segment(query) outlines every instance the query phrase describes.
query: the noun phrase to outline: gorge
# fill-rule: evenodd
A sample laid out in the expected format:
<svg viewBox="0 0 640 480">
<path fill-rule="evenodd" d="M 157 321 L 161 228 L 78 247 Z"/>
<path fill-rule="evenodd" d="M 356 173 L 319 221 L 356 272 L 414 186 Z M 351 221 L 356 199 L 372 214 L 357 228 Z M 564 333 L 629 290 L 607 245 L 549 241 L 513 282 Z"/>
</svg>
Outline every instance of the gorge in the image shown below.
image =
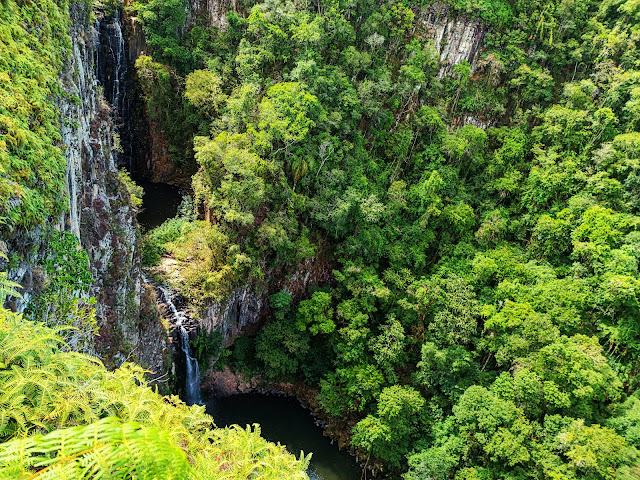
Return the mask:
<svg viewBox="0 0 640 480">
<path fill-rule="evenodd" d="M 444 480 L 632 479 L 640 473 L 640 322 L 640 53 L 640 8 L 636 0 L 485 0 L 471 1 L 265 0 L 0 0 L 0 347 L 0 478 L 90 478 L 94 471 L 107 478 L 280 478 Z"/>
</svg>

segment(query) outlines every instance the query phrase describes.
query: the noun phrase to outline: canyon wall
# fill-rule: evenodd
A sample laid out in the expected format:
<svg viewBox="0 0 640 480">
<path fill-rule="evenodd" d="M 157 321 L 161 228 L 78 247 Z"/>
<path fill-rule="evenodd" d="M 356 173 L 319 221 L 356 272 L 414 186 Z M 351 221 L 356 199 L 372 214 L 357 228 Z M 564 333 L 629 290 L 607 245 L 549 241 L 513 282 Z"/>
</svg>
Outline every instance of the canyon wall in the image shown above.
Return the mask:
<svg viewBox="0 0 640 480">
<path fill-rule="evenodd" d="M 23 301 L 14 301 L 11 307 L 22 312 L 29 301 L 46 288 L 47 276 L 41 263 L 50 255 L 47 232 L 51 229 L 72 232 L 86 251 L 93 280 L 88 294 L 97 300 L 95 307 L 99 330 L 95 343 L 84 350 L 98 354 L 108 365 L 116 366 L 128 359 L 141 361 L 145 367 L 160 374 L 166 371 L 169 351 L 166 333 L 152 307 L 153 300 L 141 285 L 140 258 L 138 251 L 139 233 L 135 208 L 131 207 L 128 190 L 119 179 L 116 164 L 119 147 L 112 116 L 112 108 L 103 96 L 104 86 L 97 80 L 101 36 L 99 21 L 94 25 L 87 23 L 90 16 L 86 4 L 70 5 L 72 48 L 61 77 L 63 93 L 57 103 L 60 112 L 62 142 L 67 164 L 65 183 L 68 196 L 68 210 L 56 218 L 50 218 L 47 225 L 17 234 L 8 241 L 9 251 L 20 258 L 19 264 L 9 271 L 11 279 L 23 285 Z M 113 94 L 120 87 L 113 83 L 108 86 Z"/>
<path fill-rule="evenodd" d="M 451 15 L 450 6 L 436 3 L 417 12 L 416 23 L 427 33 L 427 37 L 433 40 L 434 44 L 440 55 L 441 66 L 438 77 L 441 78 L 451 73 L 453 66 L 467 60 L 471 66 L 472 70 L 476 69 L 478 59 L 487 29 L 480 20 L 461 17 Z"/>
</svg>

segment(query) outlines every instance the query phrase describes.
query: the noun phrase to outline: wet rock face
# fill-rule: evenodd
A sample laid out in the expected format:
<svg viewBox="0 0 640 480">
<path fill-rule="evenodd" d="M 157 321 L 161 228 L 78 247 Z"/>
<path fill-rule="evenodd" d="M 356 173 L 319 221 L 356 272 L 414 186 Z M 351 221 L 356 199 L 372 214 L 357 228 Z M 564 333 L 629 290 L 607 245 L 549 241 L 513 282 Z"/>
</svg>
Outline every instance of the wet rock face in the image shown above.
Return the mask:
<svg viewBox="0 0 640 480">
<path fill-rule="evenodd" d="M 237 0 L 190 0 L 191 18 L 204 18 L 208 20 L 209 25 L 225 29 L 227 25 L 226 12 L 229 10 L 237 11 Z"/>
<path fill-rule="evenodd" d="M 96 62 L 97 76 L 103 89 L 103 94 L 111 109 L 111 116 L 116 132 L 119 137 L 119 148 L 114 154 L 118 165 L 127 167 L 131 171 L 134 166 L 134 133 L 132 127 L 132 96 L 131 73 L 132 66 L 129 61 L 128 45 L 125 41 L 120 11 L 116 10 L 113 16 L 105 19 L 99 12 L 96 27 L 98 34 L 98 43 L 96 47 Z"/>
<path fill-rule="evenodd" d="M 120 339 L 135 340 L 135 335 L 129 326 L 136 324 L 140 303 L 139 257 L 136 251 L 138 236 L 136 212 L 128 203 L 128 195 L 117 177 L 114 129 L 111 113 L 111 107 L 100 93 L 96 64 L 96 59 L 100 48 L 98 30 L 93 26 L 84 26 L 73 19 L 73 50 L 69 65 L 63 76 L 65 92 L 81 101 L 74 102 L 63 100 L 59 105 L 63 119 L 72 119 L 63 123 L 62 134 L 67 160 L 67 187 L 69 194 L 69 212 L 61 227 L 70 230 L 78 237 L 89 256 L 91 270 L 94 280 L 90 293 L 98 300 L 96 311 L 102 335 L 97 342 L 97 350 L 117 362 L 123 354 Z M 114 74 L 108 86 L 111 94 L 119 94 L 118 75 Z"/>
<path fill-rule="evenodd" d="M 474 70 L 487 28 L 478 20 L 474 20 L 463 17 L 457 17 L 451 16 L 447 5 L 436 3 L 427 8 L 420 11 L 416 16 L 416 23 L 420 24 L 434 42 L 436 48 L 440 53 L 441 68 L 439 74 L 439 79 L 450 73 L 453 66 L 467 60 Z"/>
<path fill-rule="evenodd" d="M 224 342 L 227 345 L 247 327 L 258 324 L 261 319 L 261 308 L 265 302 L 263 298 L 257 295 L 251 291 L 249 286 L 245 286 L 234 291 L 222 302 L 212 304 L 208 307 L 206 312 L 201 321 L 201 328 L 208 332 L 219 331 L 223 334 Z"/>
<path fill-rule="evenodd" d="M 135 208 L 130 205 L 128 192 L 118 179 L 115 154 L 116 144 L 111 105 L 105 100 L 97 74 L 97 61 L 100 48 L 99 25 L 88 24 L 89 14 L 80 4 L 73 4 L 70 9 L 72 16 L 72 49 L 61 79 L 64 94 L 58 102 L 61 119 L 61 132 L 67 164 L 65 181 L 69 207 L 60 217 L 49 219 L 49 226 L 61 231 L 71 231 L 87 252 L 93 280 L 89 294 L 97 299 L 96 312 L 100 333 L 92 350 L 103 358 L 108 365 L 117 366 L 133 352 L 133 358 L 144 360 L 145 366 L 159 371 L 165 369 L 164 355 L 167 349 L 167 336 L 156 324 L 153 315 L 141 316 L 141 299 L 143 295 L 140 277 L 140 258 L 137 248 L 139 234 Z M 48 227 L 38 227 L 9 241 L 9 247 L 24 258 L 19 265 L 11 270 L 11 279 L 23 284 L 25 301 L 42 290 L 46 280 L 39 265 L 48 254 L 45 234 Z M 11 307 L 18 311 L 23 311 L 27 302 L 16 302 Z M 112 83 L 108 86 L 111 92 L 118 90 Z M 147 335 L 149 331 L 156 331 L 159 335 Z"/>
</svg>

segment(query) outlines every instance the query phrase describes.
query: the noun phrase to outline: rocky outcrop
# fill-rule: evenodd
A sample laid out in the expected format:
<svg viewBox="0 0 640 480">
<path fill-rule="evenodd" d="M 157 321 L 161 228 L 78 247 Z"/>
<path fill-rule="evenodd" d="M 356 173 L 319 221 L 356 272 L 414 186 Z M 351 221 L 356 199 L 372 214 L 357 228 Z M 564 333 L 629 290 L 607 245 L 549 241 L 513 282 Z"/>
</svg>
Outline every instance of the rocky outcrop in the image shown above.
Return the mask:
<svg viewBox="0 0 640 480">
<path fill-rule="evenodd" d="M 439 79 L 451 74 L 453 67 L 465 60 L 469 63 L 473 72 L 477 71 L 487 27 L 478 19 L 473 19 L 462 16 L 453 15 L 448 4 L 436 3 L 428 7 L 420 10 L 416 13 L 416 23 L 433 42 L 440 55 L 440 69 L 438 73 Z M 481 128 L 487 128 L 490 124 L 489 120 L 472 115 L 465 115 L 453 120 L 456 127 L 460 127 L 464 125 L 471 125 Z"/>
<path fill-rule="evenodd" d="M 226 17 L 226 12 L 229 10 L 237 11 L 238 7 L 237 0 L 190 0 L 190 5 L 191 21 L 199 18 L 205 20 L 209 25 L 225 29 L 228 23 Z"/>
<path fill-rule="evenodd" d="M 441 68 L 439 74 L 439 79 L 450 73 L 453 66 L 466 60 L 471 64 L 473 71 L 475 69 L 482 43 L 487 30 L 480 20 L 461 17 L 451 16 L 448 5 L 436 3 L 427 8 L 420 11 L 416 17 L 416 23 L 420 24 L 429 37 L 433 40 L 436 48 L 440 53 Z"/>
<path fill-rule="evenodd" d="M 235 290 L 222 302 L 217 302 L 210 305 L 202 319 L 200 324 L 201 328 L 208 332 L 217 331 L 221 332 L 225 343 L 227 345 L 246 328 L 252 325 L 259 324 L 261 308 L 265 302 L 263 296 L 259 296 L 252 291 L 248 285 Z"/>
</svg>

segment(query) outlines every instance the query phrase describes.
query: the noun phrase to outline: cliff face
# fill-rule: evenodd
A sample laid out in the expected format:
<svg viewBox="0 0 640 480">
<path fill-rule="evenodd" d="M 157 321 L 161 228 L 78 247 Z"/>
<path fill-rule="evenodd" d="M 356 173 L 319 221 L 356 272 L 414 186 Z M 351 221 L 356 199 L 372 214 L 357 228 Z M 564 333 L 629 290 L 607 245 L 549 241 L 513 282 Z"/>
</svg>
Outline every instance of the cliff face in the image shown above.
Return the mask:
<svg viewBox="0 0 640 480">
<path fill-rule="evenodd" d="M 61 79 L 64 94 L 58 102 L 61 120 L 61 136 L 67 164 L 65 183 L 68 196 L 68 210 L 59 217 L 50 219 L 48 224 L 58 231 L 71 231 L 88 254 L 90 270 L 93 278 L 89 294 L 97 299 L 96 312 L 100 333 L 92 349 L 110 364 L 119 365 L 129 355 L 147 360 L 145 366 L 153 370 L 164 371 L 167 348 L 167 335 L 160 332 L 152 338 L 145 334 L 150 314 L 141 320 L 141 302 L 144 292 L 141 286 L 140 259 L 137 249 L 139 234 L 135 209 L 130 205 L 128 192 L 118 178 L 116 163 L 117 142 L 110 106 L 102 95 L 102 89 L 97 77 L 96 61 L 100 44 L 99 25 L 87 25 L 86 20 L 89 16 L 82 6 L 73 4 L 70 9 L 72 20 L 72 48 Z M 40 265 L 49 252 L 45 233 L 48 227 L 41 227 L 12 239 L 9 243 L 11 249 L 20 253 L 22 259 L 17 267 L 10 270 L 11 279 L 23 284 L 25 302 L 16 302 L 12 307 L 19 311 L 24 310 L 27 302 L 45 287 L 47 278 Z"/>
<path fill-rule="evenodd" d="M 265 303 L 264 295 L 259 295 L 253 292 L 250 285 L 234 290 L 223 302 L 215 303 L 209 306 L 200 323 L 200 327 L 207 332 L 217 331 L 221 332 L 226 345 L 232 343 L 234 338 L 240 334 L 244 329 L 253 325 L 259 322 L 261 309 Z"/>
<path fill-rule="evenodd" d="M 74 32 L 74 55 L 68 74 L 75 80 L 72 84 L 82 101 L 79 106 L 62 105 L 63 116 L 80 119 L 74 131 L 63 132 L 64 141 L 68 146 L 68 166 L 77 172 L 75 177 L 79 182 L 70 185 L 70 191 L 81 193 L 70 201 L 76 204 L 75 210 L 80 211 L 80 237 L 82 245 L 88 252 L 94 279 L 92 294 L 98 300 L 96 311 L 101 325 L 97 351 L 118 365 L 130 354 L 151 371 L 161 373 L 167 369 L 166 361 L 168 353 L 167 335 L 159 321 L 159 316 L 145 305 L 153 302 L 153 292 L 142 289 L 140 256 L 137 250 L 139 235 L 135 209 L 130 205 L 127 191 L 117 178 L 117 154 L 125 158 L 124 164 L 129 164 L 134 142 L 129 124 L 131 104 L 127 72 L 128 64 L 124 49 L 124 41 L 119 24 L 115 23 L 115 40 L 123 50 L 115 53 L 117 62 L 110 70 L 115 73 L 110 84 L 102 79 L 102 83 L 111 90 L 111 106 L 99 95 L 95 59 L 100 57 L 100 46 L 107 41 L 109 46 L 114 45 L 114 38 L 97 35 L 98 29 Z M 114 121 L 120 134 L 120 148 L 116 151 Z"/>
<path fill-rule="evenodd" d="M 151 118 L 147 111 L 144 95 L 135 67 L 136 61 L 140 56 L 149 53 L 142 24 L 125 10 L 112 16 L 102 18 L 98 25 L 101 40 L 97 63 L 98 75 L 105 87 L 105 96 L 113 107 L 113 118 L 120 136 L 122 153 L 118 154 L 117 163 L 126 166 L 135 178 L 154 182 L 167 183 L 189 188 L 192 172 L 186 172 L 177 167 L 172 159 L 169 142 L 163 132 L 159 121 Z M 125 0 L 125 7 L 132 2 Z"/>
<path fill-rule="evenodd" d="M 433 41 L 436 48 L 440 53 L 441 68 L 438 77 L 441 78 L 450 73 L 454 65 L 458 64 L 466 60 L 471 64 L 472 70 L 475 70 L 481 48 L 487 29 L 478 19 L 451 16 L 448 5 L 434 4 L 427 8 L 420 10 L 416 17 L 417 22 L 427 33 Z"/>
<path fill-rule="evenodd" d="M 237 0 L 190 0 L 190 8 L 191 18 L 202 18 L 206 20 L 209 25 L 218 27 L 224 29 L 227 25 L 226 12 L 230 10 L 237 11 Z"/>
</svg>

